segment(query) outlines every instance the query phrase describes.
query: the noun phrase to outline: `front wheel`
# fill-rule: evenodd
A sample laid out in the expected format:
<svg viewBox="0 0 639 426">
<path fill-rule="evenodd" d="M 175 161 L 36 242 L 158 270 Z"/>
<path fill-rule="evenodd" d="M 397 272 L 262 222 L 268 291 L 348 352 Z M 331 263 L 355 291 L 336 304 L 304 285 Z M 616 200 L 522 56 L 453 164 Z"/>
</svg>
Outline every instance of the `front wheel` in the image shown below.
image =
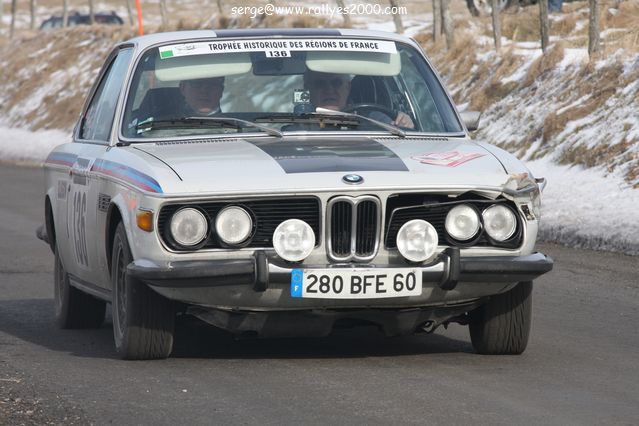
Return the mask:
<svg viewBox="0 0 639 426">
<path fill-rule="evenodd" d="M 470 313 L 470 323 L 469 327 L 472 344 L 478 354 L 500 355 L 505 354 L 522 354 L 527 346 L 531 327 L 532 299 L 532 281 L 522 282 L 508 292 L 491 297 L 488 302 Z"/>
<path fill-rule="evenodd" d="M 99 328 L 102 324 L 104 320 L 106 309 L 106 302 L 93 297 L 70 285 L 69 275 L 63 265 L 60 257 L 58 248 L 56 247 L 54 253 L 54 297 L 55 319 L 58 326 L 63 329 L 76 329 Z"/>
<path fill-rule="evenodd" d="M 117 351 L 123 359 L 160 359 L 167 358 L 172 351 L 175 314 L 173 303 L 152 290 L 145 284 L 127 276 L 126 269 L 132 258 L 124 226 L 121 222 L 117 227 L 113 241 L 111 275 L 113 293 L 112 310 L 114 338 Z"/>
</svg>

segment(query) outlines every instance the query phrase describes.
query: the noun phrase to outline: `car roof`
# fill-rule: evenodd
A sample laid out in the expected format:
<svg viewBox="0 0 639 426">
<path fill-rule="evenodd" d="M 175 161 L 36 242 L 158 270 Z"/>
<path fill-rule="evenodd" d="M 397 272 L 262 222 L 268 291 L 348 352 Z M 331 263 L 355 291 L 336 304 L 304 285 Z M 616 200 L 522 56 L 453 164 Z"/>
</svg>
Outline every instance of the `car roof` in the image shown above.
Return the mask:
<svg viewBox="0 0 639 426">
<path fill-rule="evenodd" d="M 262 29 L 237 29 L 203 30 L 183 31 L 156 33 L 132 38 L 122 44 L 135 44 L 141 50 L 154 45 L 170 42 L 185 42 L 193 40 L 212 38 L 242 38 L 257 37 L 270 38 L 293 37 L 357 37 L 381 39 L 396 41 L 412 44 L 413 42 L 411 38 L 394 33 L 381 31 L 352 29 L 336 29 L 332 28 L 322 29 L 308 28 L 298 29 L 284 28 L 280 29 L 274 28 L 266 28 Z"/>
</svg>

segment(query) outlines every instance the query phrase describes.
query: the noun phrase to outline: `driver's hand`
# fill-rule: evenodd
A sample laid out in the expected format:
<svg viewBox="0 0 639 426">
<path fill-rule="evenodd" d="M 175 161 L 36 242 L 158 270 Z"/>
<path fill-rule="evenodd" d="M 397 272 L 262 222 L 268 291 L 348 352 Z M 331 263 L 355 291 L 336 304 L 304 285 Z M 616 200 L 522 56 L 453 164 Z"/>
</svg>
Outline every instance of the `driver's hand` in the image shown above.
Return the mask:
<svg viewBox="0 0 639 426">
<path fill-rule="evenodd" d="M 414 129 L 414 124 L 410 116 L 409 115 L 405 113 L 400 111 L 395 119 L 391 124 L 392 124 L 399 127 L 405 128 Z"/>
</svg>

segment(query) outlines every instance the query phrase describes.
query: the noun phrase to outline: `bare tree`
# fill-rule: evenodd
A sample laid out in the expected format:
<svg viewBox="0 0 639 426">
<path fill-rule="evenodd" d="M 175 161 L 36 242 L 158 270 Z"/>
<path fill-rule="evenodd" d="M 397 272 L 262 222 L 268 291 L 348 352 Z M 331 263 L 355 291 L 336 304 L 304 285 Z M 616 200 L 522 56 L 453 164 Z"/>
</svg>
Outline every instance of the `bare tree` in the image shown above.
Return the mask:
<svg viewBox="0 0 639 426">
<path fill-rule="evenodd" d="M 492 17 L 493 31 L 495 47 L 498 53 L 501 49 L 501 25 L 499 5 L 499 0 L 491 0 L 491 5 L 492 9 L 491 13 Z"/>
<path fill-rule="evenodd" d="M 15 22 L 17 7 L 17 0 L 12 0 L 11 5 L 11 20 L 9 38 L 13 38 L 15 27 Z"/>
<path fill-rule="evenodd" d="M 63 15 L 62 19 L 63 19 L 62 23 L 63 27 L 67 27 L 68 25 L 68 0 L 63 0 Z"/>
<path fill-rule="evenodd" d="M 542 50 L 545 54 L 549 44 L 549 30 L 548 7 L 548 0 L 539 0 L 540 16 L 540 24 L 541 46 Z"/>
<path fill-rule="evenodd" d="M 219 15 L 223 15 L 223 11 L 222 2 L 221 0 L 216 0 L 217 6 L 218 11 Z"/>
<path fill-rule="evenodd" d="M 442 0 L 432 0 L 433 20 L 433 42 L 436 43 L 438 42 L 441 36 L 442 32 L 442 22 L 441 18 Z"/>
<path fill-rule="evenodd" d="M 351 23 L 350 16 L 349 14 L 343 13 L 342 16 L 343 16 L 344 26 L 347 27 L 351 27 Z M 344 0 L 336 0 L 337 5 L 341 8 L 342 12 L 345 8 L 345 5 Z"/>
<path fill-rule="evenodd" d="M 35 25 L 35 16 L 36 0 L 30 0 L 30 29 L 34 29 Z"/>
<path fill-rule="evenodd" d="M 94 23 L 94 0 L 88 0 L 89 8 L 89 22 L 92 26 Z"/>
<path fill-rule="evenodd" d="M 600 40 L 599 23 L 599 0 L 589 0 L 590 13 L 589 20 L 589 40 L 588 49 L 589 57 L 592 59 L 595 54 L 600 51 L 601 44 Z"/>
<path fill-rule="evenodd" d="M 395 24 L 396 30 L 397 33 L 401 34 L 405 31 L 404 30 L 400 14 L 398 13 L 394 13 L 393 15 L 393 19 Z M 399 10 L 399 6 L 397 0 L 389 0 L 389 1 L 391 8 L 395 8 L 396 12 L 397 11 Z"/>
<path fill-rule="evenodd" d="M 129 24 L 132 26 L 134 25 L 134 20 L 132 8 L 131 4 L 131 0 L 124 0 L 126 5 L 129 20 Z"/>
<path fill-rule="evenodd" d="M 165 31 L 166 30 L 168 25 L 168 16 L 167 11 L 166 0 L 160 0 L 160 10 L 162 23 L 162 27 Z"/>
<path fill-rule="evenodd" d="M 451 0 L 441 0 L 441 5 L 442 23 L 447 45 L 447 49 L 451 49 L 453 45 L 454 41 L 454 26 L 452 18 L 450 13 L 449 6 Z"/>
</svg>

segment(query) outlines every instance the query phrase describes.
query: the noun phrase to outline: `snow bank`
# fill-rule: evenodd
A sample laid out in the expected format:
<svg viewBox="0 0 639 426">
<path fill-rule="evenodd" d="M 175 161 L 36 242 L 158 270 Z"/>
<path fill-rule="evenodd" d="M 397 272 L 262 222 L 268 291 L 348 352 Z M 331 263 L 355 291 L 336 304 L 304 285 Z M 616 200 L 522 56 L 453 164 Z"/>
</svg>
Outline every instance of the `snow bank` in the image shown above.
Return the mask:
<svg viewBox="0 0 639 426">
<path fill-rule="evenodd" d="M 0 127 L 0 160 L 8 162 L 37 164 L 42 164 L 52 149 L 56 146 L 71 141 L 71 133 L 58 130 L 46 130 L 33 132 L 28 130 Z"/>
<path fill-rule="evenodd" d="M 586 169 L 579 166 L 568 166 L 556 165 L 547 158 L 526 163 L 534 175 L 545 177 L 549 182 L 543 193 L 540 240 L 556 242 L 576 247 L 623 252 L 627 254 L 639 255 L 639 223 L 636 212 L 639 207 L 639 190 L 633 189 L 626 183 L 620 173 L 607 174 L 601 169 Z"/>
</svg>

